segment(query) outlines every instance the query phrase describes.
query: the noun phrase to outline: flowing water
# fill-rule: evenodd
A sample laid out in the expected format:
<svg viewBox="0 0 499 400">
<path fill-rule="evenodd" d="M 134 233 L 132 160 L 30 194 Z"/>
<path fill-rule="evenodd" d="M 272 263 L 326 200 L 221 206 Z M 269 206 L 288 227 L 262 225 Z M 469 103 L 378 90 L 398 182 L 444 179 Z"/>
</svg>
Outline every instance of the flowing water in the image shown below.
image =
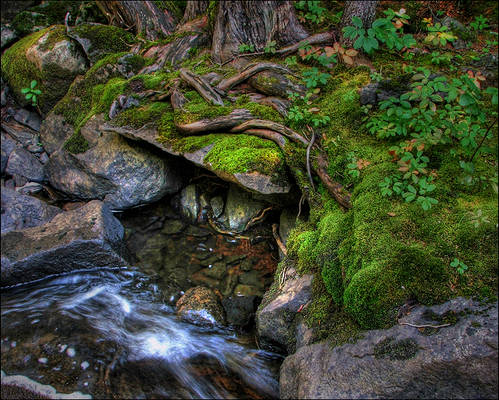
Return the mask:
<svg viewBox="0 0 499 400">
<path fill-rule="evenodd" d="M 278 369 L 283 357 L 257 348 L 252 335 L 240 335 L 229 329 L 204 328 L 182 322 L 176 317 L 173 307 L 166 301 L 156 278 L 144 274 L 137 269 L 131 268 L 85 271 L 57 277 L 1 291 L 1 341 L 2 369 L 8 374 L 23 374 L 42 383 L 52 385 L 60 392 L 82 391 L 98 398 L 246 398 L 278 397 Z"/>
</svg>

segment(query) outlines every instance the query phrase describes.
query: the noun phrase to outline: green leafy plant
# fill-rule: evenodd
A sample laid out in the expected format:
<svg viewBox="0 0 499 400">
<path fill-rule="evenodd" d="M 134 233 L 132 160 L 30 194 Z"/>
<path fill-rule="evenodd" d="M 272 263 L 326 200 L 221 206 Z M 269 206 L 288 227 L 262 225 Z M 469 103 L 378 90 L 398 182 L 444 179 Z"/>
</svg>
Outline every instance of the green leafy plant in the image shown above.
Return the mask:
<svg viewBox="0 0 499 400">
<path fill-rule="evenodd" d="M 458 38 L 450 32 L 448 27 L 440 24 L 440 23 L 433 24 L 429 23 L 427 26 L 428 35 L 426 36 L 425 41 L 434 45 L 435 46 L 439 45 L 444 46 L 449 42 L 452 42 Z"/>
<path fill-rule="evenodd" d="M 370 77 L 371 81 L 376 82 L 380 82 L 383 78 L 382 74 L 375 71 L 374 71 L 370 73 Z"/>
<path fill-rule="evenodd" d="M 285 63 L 289 66 L 293 66 L 298 64 L 297 57 L 298 56 L 290 56 L 285 59 Z"/>
<path fill-rule="evenodd" d="M 314 67 L 309 70 L 303 72 L 303 78 L 307 88 L 315 88 L 320 85 L 325 85 L 330 77 L 330 75 L 325 73 L 320 72 L 319 68 Z"/>
<path fill-rule="evenodd" d="M 431 63 L 436 65 L 440 65 L 444 66 L 445 65 L 449 65 L 451 60 L 452 56 L 448 54 L 440 54 L 440 52 L 436 51 L 435 51 L 431 53 Z"/>
<path fill-rule="evenodd" d="M 264 49 L 264 52 L 268 54 L 275 54 L 276 52 L 276 42 L 274 39 L 273 41 L 269 41 L 266 45 Z"/>
<path fill-rule="evenodd" d="M 407 47 L 413 46 L 416 42 L 412 35 L 408 34 L 403 35 L 403 25 L 408 23 L 409 16 L 406 15 L 404 9 L 399 10 L 398 13 L 390 9 L 384 12 L 385 18 L 376 19 L 373 23 L 371 28 L 365 30 L 361 19 L 356 16 L 352 17 L 352 26 L 348 26 L 342 29 L 345 37 L 354 41 L 354 49 L 363 49 L 367 54 L 371 54 L 374 50 L 378 50 L 380 43 L 384 44 L 389 50 L 396 49 L 398 52 Z"/>
<path fill-rule="evenodd" d="M 485 29 L 489 28 L 488 22 L 488 18 L 487 18 L 482 15 L 478 15 L 480 16 L 476 16 L 474 21 L 469 24 L 472 29 L 476 31 L 481 31 Z"/>
<path fill-rule="evenodd" d="M 21 91 L 22 94 L 25 94 L 25 98 L 28 100 L 31 100 L 32 106 L 37 107 L 38 103 L 37 102 L 38 96 L 42 93 L 39 89 L 35 89 L 37 85 L 37 81 L 36 80 L 32 80 L 30 84 L 30 87 L 26 88 L 22 88 Z"/>
<path fill-rule="evenodd" d="M 242 44 L 238 46 L 239 53 L 243 53 L 254 52 L 255 50 L 255 49 L 254 45 L 250 44 Z"/>
<path fill-rule="evenodd" d="M 346 167 L 347 167 L 348 174 L 352 176 L 355 180 L 359 177 L 361 172 L 360 171 L 369 165 L 370 165 L 370 162 L 366 160 L 360 159 L 359 159 L 355 156 L 353 152 L 351 152 L 347 154 L 348 163 Z"/>
<path fill-rule="evenodd" d="M 457 258 L 453 258 L 455 259 L 450 263 L 450 266 L 454 267 L 460 275 L 462 275 L 467 271 L 469 267 Z"/>
<path fill-rule="evenodd" d="M 316 0 L 312 1 L 301 0 L 295 3 L 295 8 L 303 12 L 299 13 L 299 18 L 303 23 L 307 20 L 313 23 L 318 24 L 324 21 L 326 9 L 320 6 L 320 1 Z"/>
</svg>

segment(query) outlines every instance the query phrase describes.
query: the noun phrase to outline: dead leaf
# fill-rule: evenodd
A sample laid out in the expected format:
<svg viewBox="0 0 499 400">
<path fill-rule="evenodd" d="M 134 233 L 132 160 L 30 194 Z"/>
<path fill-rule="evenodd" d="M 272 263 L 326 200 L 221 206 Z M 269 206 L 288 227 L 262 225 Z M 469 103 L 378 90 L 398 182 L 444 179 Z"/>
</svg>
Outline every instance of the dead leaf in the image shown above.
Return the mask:
<svg viewBox="0 0 499 400">
<path fill-rule="evenodd" d="M 366 167 L 371 164 L 369 161 L 361 159 L 358 159 L 357 162 L 357 168 L 360 170 Z"/>
<path fill-rule="evenodd" d="M 389 212 L 386 214 L 392 217 L 395 217 L 396 215 L 396 214 L 392 212 Z"/>
<path fill-rule="evenodd" d="M 343 55 L 342 57 L 344 62 L 349 65 L 353 65 L 353 59 L 347 55 Z"/>
<path fill-rule="evenodd" d="M 402 172 L 406 172 L 410 170 L 409 169 L 407 166 L 401 166 L 403 167 L 399 167 L 398 170 Z"/>
<path fill-rule="evenodd" d="M 352 57 L 355 57 L 358 53 L 359 52 L 353 49 L 349 49 L 345 51 L 345 55 Z"/>
<path fill-rule="evenodd" d="M 320 109 L 316 107 L 311 107 L 313 108 L 309 108 L 308 111 L 312 113 L 316 113 L 320 111 Z"/>
<path fill-rule="evenodd" d="M 334 53 L 335 55 L 337 51 L 334 48 L 327 46 L 323 48 L 325 49 L 324 50 L 327 57 L 331 57 Z"/>
</svg>

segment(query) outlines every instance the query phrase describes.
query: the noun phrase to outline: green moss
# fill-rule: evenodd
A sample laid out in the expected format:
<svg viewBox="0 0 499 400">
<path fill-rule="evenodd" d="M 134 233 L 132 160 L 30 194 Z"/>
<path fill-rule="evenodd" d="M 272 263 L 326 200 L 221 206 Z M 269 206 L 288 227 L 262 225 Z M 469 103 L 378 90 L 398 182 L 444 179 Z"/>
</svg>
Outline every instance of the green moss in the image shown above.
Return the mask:
<svg viewBox="0 0 499 400">
<path fill-rule="evenodd" d="M 64 143 L 63 148 L 69 152 L 73 154 L 77 154 L 82 153 L 88 150 L 89 146 L 88 142 L 79 131 L 78 132 L 74 132 L 68 140 Z"/>
<path fill-rule="evenodd" d="M 154 123 L 161 119 L 162 115 L 169 112 L 171 113 L 171 107 L 169 104 L 162 102 L 154 102 L 139 107 L 126 110 L 122 112 L 113 120 L 113 124 L 120 126 L 129 126 L 136 129 L 140 128 L 148 123 Z"/>
<path fill-rule="evenodd" d="M 35 27 L 42 27 L 48 25 L 48 19 L 46 15 L 40 13 L 28 11 L 23 11 L 15 16 L 12 22 L 12 26 L 16 32 L 20 35 L 25 35 L 31 33 Z"/>
<path fill-rule="evenodd" d="M 130 45 L 136 41 L 133 35 L 120 28 L 111 25 L 89 24 L 81 24 L 72 28 L 72 34 L 76 35 L 82 38 L 89 40 L 91 44 L 89 50 L 91 61 L 94 62 L 106 55 L 121 52 L 128 51 Z M 143 58 L 137 55 L 136 57 L 138 61 L 143 62 Z"/>
<path fill-rule="evenodd" d="M 64 26 L 53 26 L 29 35 L 17 42 L 3 53 L 1 67 L 2 75 L 9 84 L 16 99 L 21 105 L 27 105 L 28 103 L 21 91 L 24 87 L 29 87 L 30 82 L 35 79 L 38 83 L 38 88 L 42 93 L 38 97 L 38 104 L 45 113 L 64 95 L 74 77 L 66 70 L 53 64 L 46 66 L 42 72 L 36 64 L 28 60 L 26 56 L 27 50 L 36 44 L 45 36 L 45 41 L 39 45 L 42 51 L 50 50 L 56 43 L 62 40 L 69 40 L 65 35 Z"/>
<path fill-rule="evenodd" d="M 379 343 L 374 347 L 374 355 L 376 359 L 388 358 L 391 360 L 406 360 L 412 358 L 416 355 L 419 350 L 419 346 L 417 344 L 413 339 L 409 338 L 398 340 L 397 341 L 392 337 L 390 337 L 385 339 Z"/>
</svg>

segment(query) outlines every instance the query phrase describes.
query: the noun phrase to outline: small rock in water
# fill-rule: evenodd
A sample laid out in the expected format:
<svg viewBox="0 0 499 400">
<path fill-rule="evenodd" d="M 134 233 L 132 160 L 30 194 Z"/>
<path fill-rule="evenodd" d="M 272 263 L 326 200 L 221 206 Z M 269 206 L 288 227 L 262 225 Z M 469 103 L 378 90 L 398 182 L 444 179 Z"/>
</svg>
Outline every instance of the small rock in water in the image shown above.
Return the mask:
<svg viewBox="0 0 499 400">
<path fill-rule="evenodd" d="M 67 347 L 67 345 L 59 345 L 60 349 L 59 353 L 60 351 L 60 353 L 64 352 Z"/>
<path fill-rule="evenodd" d="M 75 349 L 71 348 L 69 348 L 66 350 L 66 354 L 70 357 L 74 357 L 76 353 Z"/>
<path fill-rule="evenodd" d="M 44 357 L 40 358 L 38 360 L 39 363 L 46 364 L 48 361 L 48 359 Z"/>
<path fill-rule="evenodd" d="M 83 361 L 81 364 L 81 368 L 84 370 L 85 370 L 89 367 L 89 363 L 87 361 Z"/>
<path fill-rule="evenodd" d="M 10 347 L 11 345 L 11 349 L 12 348 L 16 347 L 17 344 L 16 341 L 12 341 L 14 342 L 11 342 Z"/>
</svg>

